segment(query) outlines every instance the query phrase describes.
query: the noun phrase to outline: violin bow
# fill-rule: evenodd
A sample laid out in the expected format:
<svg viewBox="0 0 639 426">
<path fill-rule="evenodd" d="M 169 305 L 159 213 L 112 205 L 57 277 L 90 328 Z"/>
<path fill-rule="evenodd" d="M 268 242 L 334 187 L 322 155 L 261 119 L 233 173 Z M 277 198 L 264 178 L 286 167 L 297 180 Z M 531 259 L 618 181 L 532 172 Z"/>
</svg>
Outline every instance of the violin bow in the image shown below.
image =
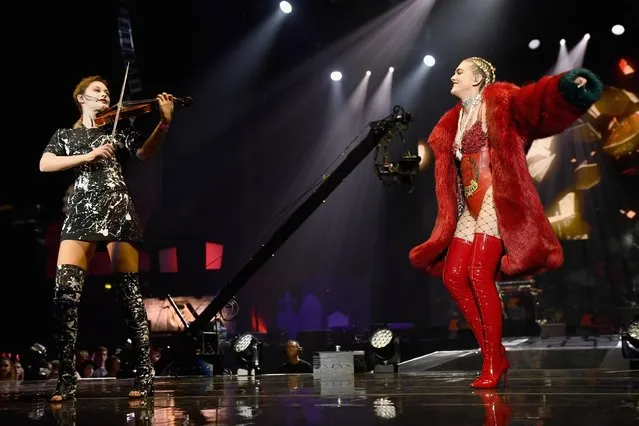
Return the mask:
<svg viewBox="0 0 639 426">
<path fill-rule="evenodd" d="M 125 90 L 128 74 L 130 62 L 127 61 L 127 65 L 126 67 L 125 74 L 121 90 L 121 92 L 117 107 L 114 123 L 112 131 L 111 137 L 114 142 L 115 139 L 115 135 L 119 118 L 120 113 L 123 103 L 123 98 Z"/>
</svg>

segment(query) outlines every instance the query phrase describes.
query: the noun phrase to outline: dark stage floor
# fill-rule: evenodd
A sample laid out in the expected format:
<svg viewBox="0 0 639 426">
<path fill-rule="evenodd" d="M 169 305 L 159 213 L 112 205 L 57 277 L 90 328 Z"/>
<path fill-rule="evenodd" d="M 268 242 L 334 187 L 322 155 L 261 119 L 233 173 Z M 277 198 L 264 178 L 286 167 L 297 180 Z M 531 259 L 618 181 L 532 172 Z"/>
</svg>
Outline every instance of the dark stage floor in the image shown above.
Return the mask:
<svg viewBox="0 0 639 426">
<path fill-rule="evenodd" d="M 512 367 L 509 377 L 509 387 L 488 391 L 475 391 L 468 386 L 481 360 L 476 351 L 439 352 L 402 363 L 399 374 L 389 375 L 321 376 L 312 374 L 295 376 L 267 375 L 254 378 L 224 376 L 212 378 L 156 378 L 156 394 L 142 404 L 129 402 L 126 396 L 131 380 L 117 379 L 89 379 L 81 382 L 76 402 L 53 406 L 46 401 L 54 386 L 53 381 L 0 384 L 0 425 L 56 424 L 99 425 L 210 425 L 227 424 L 286 425 L 391 424 L 416 425 L 639 425 L 639 371 L 631 371 L 620 355 L 614 339 L 598 342 L 543 341 L 522 339 L 508 343 L 508 352 Z"/>
</svg>

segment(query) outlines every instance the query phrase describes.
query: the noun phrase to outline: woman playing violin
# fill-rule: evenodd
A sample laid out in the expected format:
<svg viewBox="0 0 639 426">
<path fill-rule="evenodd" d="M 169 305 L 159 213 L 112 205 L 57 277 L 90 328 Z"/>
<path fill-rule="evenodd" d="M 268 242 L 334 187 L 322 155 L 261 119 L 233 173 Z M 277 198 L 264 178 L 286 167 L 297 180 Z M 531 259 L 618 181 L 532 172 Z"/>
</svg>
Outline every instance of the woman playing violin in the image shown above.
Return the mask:
<svg viewBox="0 0 639 426">
<path fill-rule="evenodd" d="M 174 109 L 174 97 L 166 93 L 158 94 L 157 99 L 160 121 L 146 141 L 127 119 L 98 127 L 96 117 L 110 106 L 110 94 L 106 81 L 98 75 L 82 78 L 73 93 L 74 102 L 82 114 L 72 128 L 62 128 L 55 131 L 41 157 L 39 167 L 41 172 L 56 172 L 73 168 L 76 175 L 73 190 L 67 201 L 66 215 L 62 228 L 56 271 L 54 305 L 60 324 L 58 342 L 60 365 L 60 375 L 51 402 L 75 398 L 76 380 L 73 361 L 78 329 L 78 306 L 86 272 L 98 244 L 106 244 L 114 275 L 113 283 L 117 291 L 118 302 L 122 305 L 134 345 L 136 377 L 129 398 L 145 397 L 153 392 L 152 371 L 149 355 L 149 334 L 146 312 L 139 286 L 137 245 L 142 242 L 142 233 L 138 216 L 124 179 L 122 164 L 128 156 L 144 161 L 153 157 L 164 141 L 171 123 Z M 114 134 L 113 125 L 117 130 Z"/>
</svg>

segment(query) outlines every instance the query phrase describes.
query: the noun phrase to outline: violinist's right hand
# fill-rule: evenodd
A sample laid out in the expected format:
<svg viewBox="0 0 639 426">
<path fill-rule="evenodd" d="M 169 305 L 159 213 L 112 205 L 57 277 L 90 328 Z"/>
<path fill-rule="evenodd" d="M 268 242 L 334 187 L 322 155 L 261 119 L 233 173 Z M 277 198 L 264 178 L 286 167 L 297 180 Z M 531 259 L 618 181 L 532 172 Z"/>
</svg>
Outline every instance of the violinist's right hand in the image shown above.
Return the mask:
<svg viewBox="0 0 639 426">
<path fill-rule="evenodd" d="M 109 143 L 102 144 L 98 147 L 94 148 L 91 152 L 87 154 L 87 162 L 91 162 L 102 159 L 108 159 L 112 157 L 115 153 L 115 148 L 113 144 Z"/>
</svg>

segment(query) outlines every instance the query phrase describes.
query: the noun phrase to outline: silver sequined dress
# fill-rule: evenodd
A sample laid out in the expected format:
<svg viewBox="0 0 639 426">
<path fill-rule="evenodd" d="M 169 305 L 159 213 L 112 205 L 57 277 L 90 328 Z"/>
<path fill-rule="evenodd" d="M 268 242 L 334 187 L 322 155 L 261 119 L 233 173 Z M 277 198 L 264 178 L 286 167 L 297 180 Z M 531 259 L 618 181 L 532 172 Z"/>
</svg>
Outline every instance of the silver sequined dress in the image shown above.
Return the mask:
<svg viewBox="0 0 639 426">
<path fill-rule="evenodd" d="M 127 158 L 135 158 L 135 153 L 143 142 L 142 136 L 131 125 L 125 126 L 120 122 L 115 138 L 118 142 L 115 156 L 107 160 L 103 159 L 79 166 L 74 169 L 76 177 L 73 190 L 67 199 L 66 214 L 61 233 L 61 240 L 104 241 L 117 241 L 142 242 L 142 235 L 139 218 L 125 182 L 122 165 Z M 60 156 L 67 156 L 89 153 L 94 148 L 104 143 L 111 134 L 113 128 L 109 125 L 98 128 L 59 129 L 54 133 L 44 151 Z"/>
</svg>

